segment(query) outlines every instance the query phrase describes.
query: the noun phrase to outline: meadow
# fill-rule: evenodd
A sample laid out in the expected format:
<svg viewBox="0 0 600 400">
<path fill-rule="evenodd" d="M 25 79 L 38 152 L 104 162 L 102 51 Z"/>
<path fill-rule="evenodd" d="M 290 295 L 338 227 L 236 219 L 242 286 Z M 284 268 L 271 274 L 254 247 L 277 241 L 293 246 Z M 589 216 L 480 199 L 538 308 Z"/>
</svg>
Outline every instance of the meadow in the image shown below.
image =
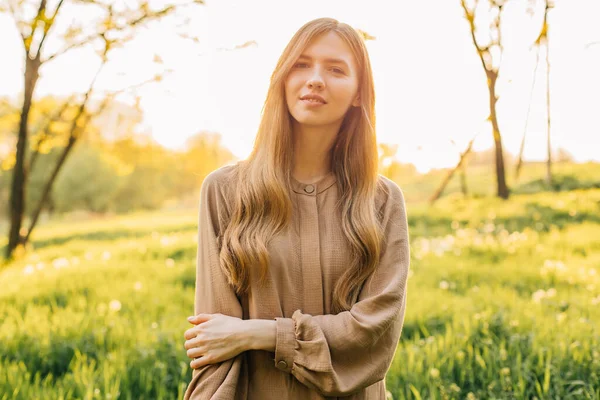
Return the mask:
<svg viewBox="0 0 600 400">
<path fill-rule="evenodd" d="M 508 201 L 485 197 L 465 199 L 453 191 L 433 206 L 411 202 L 408 207 L 411 242 L 411 266 L 405 324 L 386 383 L 391 399 L 600 399 L 600 189 L 593 188 L 554 192 L 517 193 Z M 190 325 L 185 319 L 193 309 L 196 242 L 196 210 L 181 211 L 167 210 L 84 220 L 59 220 L 46 222 L 36 232 L 32 248 L 23 258 L 0 269 L 0 399 L 180 399 L 192 374 L 183 347 L 183 333 Z"/>
</svg>

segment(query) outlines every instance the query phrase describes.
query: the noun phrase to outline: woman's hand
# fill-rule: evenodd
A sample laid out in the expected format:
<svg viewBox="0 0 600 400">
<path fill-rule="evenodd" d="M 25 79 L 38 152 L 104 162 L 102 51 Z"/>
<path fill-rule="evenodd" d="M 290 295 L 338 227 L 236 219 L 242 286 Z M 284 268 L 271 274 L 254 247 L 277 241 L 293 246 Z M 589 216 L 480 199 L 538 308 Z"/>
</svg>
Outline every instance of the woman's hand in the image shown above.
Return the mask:
<svg viewBox="0 0 600 400">
<path fill-rule="evenodd" d="M 219 363 L 234 357 L 248 349 L 244 337 L 245 321 L 239 318 L 229 316 L 218 313 L 216 314 L 201 314 L 188 318 L 188 322 L 197 325 L 187 330 L 184 335 L 186 341 L 184 346 L 187 351 L 187 356 L 193 359 L 190 364 L 191 368 L 196 369 L 209 364 Z"/>
</svg>

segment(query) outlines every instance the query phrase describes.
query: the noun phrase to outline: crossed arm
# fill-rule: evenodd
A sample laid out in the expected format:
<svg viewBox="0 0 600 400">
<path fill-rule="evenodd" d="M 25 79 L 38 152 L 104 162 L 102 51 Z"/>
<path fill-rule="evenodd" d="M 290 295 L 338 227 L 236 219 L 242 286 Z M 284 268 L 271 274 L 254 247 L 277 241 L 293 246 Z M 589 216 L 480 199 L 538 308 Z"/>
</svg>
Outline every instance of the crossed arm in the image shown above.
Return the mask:
<svg viewBox="0 0 600 400">
<path fill-rule="evenodd" d="M 408 230 L 403 196 L 399 188 L 392 186 L 383 215 L 385 244 L 378 267 L 365 283 L 358 300 L 350 310 L 333 315 L 308 315 L 296 309 L 291 318 L 274 318 L 274 320 L 242 319 L 242 308 L 235 294 L 226 281 L 218 263 L 217 236 L 219 219 L 215 216 L 214 207 L 219 207 L 219 194 L 209 174 L 203 186 L 201 197 L 196 285 L 195 318 L 189 321 L 196 325 L 185 332 L 187 355 L 197 359 L 192 361 L 193 376 L 183 399 L 205 398 L 233 398 L 241 372 L 241 353 L 247 350 L 265 350 L 275 353 L 275 368 L 292 375 L 302 384 L 327 396 L 342 396 L 356 392 L 384 378 L 393 358 L 400 336 L 405 315 L 409 258 Z"/>
</svg>

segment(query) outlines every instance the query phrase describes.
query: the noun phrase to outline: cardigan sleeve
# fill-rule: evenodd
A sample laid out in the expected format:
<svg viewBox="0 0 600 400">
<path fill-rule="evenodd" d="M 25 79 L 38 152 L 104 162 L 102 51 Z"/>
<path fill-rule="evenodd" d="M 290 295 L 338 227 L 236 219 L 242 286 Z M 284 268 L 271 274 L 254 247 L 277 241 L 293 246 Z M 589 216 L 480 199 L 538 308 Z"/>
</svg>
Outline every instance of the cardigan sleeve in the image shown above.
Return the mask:
<svg viewBox="0 0 600 400">
<path fill-rule="evenodd" d="M 224 215 L 227 211 L 224 197 L 219 190 L 222 186 L 222 171 L 217 170 L 206 177 L 202 185 L 200 197 L 198 229 L 198 240 L 196 266 L 196 278 L 194 315 L 201 313 L 217 313 L 242 318 L 242 307 L 233 289 L 228 283 L 219 266 L 218 236 L 222 230 Z M 227 399 L 234 399 L 242 368 L 243 353 L 235 357 L 217 364 L 210 364 L 193 370 L 192 377 L 184 396 L 184 400 Z"/>
<path fill-rule="evenodd" d="M 342 396 L 351 394 L 384 379 L 393 359 L 402 329 L 406 305 L 407 283 L 410 256 L 408 230 L 404 199 L 400 188 L 394 183 L 386 179 L 388 197 L 382 208 L 382 219 L 384 240 L 379 264 L 374 272 L 366 281 L 356 302 L 350 310 L 334 315 L 308 315 L 296 309 L 291 318 L 275 318 L 277 329 L 275 353 L 275 368 L 292 374 L 300 382 L 326 396 Z"/>
</svg>

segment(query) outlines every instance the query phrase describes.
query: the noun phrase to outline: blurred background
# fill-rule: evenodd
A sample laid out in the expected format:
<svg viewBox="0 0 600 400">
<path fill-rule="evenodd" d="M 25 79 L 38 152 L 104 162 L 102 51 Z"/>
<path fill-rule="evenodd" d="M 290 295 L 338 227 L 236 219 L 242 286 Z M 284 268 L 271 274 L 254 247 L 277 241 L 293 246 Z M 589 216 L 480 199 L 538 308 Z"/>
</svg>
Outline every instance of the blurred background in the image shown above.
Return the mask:
<svg viewBox="0 0 600 400">
<path fill-rule="evenodd" d="M 0 399 L 180 398 L 191 375 L 183 344 L 185 317 L 193 312 L 197 216 L 200 187 L 205 176 L 216 168 L 246 157 L 251 150 L 271 72 L 293 32 L 309 20 L 327 15 L 359 29 L 369 50 L 374 73 L 381 173 L 401 185 L 407 201 L 412 257 L 406 322 L 387 381 L 389 399 L 600 398 L 600 311 L 600 153 L 596 138 L 600 133 L 600 3 L 596 0 L 433 0 L 426 2 L 347 1 L 199 0 L 0 0 L 0 250 L 4 259 L 0 277 Z"/>
</svg>

